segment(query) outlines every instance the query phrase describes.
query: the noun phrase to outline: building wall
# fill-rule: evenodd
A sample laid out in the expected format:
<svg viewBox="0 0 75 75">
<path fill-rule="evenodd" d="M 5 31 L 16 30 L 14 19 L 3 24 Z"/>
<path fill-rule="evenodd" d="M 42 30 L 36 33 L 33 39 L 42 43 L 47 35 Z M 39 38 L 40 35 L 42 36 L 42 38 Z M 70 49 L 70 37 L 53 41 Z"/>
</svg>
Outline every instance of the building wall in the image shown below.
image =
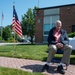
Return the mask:
<svg viewBox="0 0 75 75">
<path fill-rule="evenodd" d="M 67 6 L 59 7 L 60 11 L 59 17 L 60 15 L 60 21 L 61 19 L 63 26 L 62 24 L 62 28 L 66 30 L 68 34 L 69 33 L 72 32 L 72 25 L 75 26 L 75 5 L 71 5 L 73 6 Z M 44 13 L 45 9 L 40 10 L 36 11 L 39 13 L 36 15 L 35 25 L 36 23 L 35 28 L 36 32 L 35 33 L 35 43 L 43 43 L 43 29 L 44 21 L 43 23 L 44 19 Z M 48 13 L 47 12 L 47 14 L 48 14 Z"/>
<path fill-rule="evenodd" d="M 66 30 L 68 34 L 69 33 L 72 32 L 72 25 L 75 25 L 75 6 L 68 6 L 64 7 L 61 7 L 60 10 L 60 20 L 61 20 L 63 24 L 62 28 Z"/>
<path fill-rule="evenodd" d="M 43 17 L 44 13 L 43 10 L 39 10 L 39 12 L 38 10 L 36 14 L 35 25 L 35 42 L 38 43 L 42 43 L 43 39 Z"/>
</svg>

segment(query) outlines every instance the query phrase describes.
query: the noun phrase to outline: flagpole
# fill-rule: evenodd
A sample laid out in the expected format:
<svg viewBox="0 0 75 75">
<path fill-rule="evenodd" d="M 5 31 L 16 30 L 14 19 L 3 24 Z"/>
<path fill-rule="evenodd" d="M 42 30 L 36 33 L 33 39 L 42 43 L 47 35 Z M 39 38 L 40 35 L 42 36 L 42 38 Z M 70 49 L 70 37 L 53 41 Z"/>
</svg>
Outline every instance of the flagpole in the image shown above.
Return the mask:
<svg viewBox="0 0 75 75">
<path fill-rule="evenodd" d="M 14 31 L 14 56 L 16 53 L 16 45 L 15 36 L 16 36 Z"/>
<path fill-rule="evenodd" d="M 15 30 L 15 26 L 14 28 L 14 56 L 16 53 L 16 46 L 15 35 L 16 37 Z M 15 2 L 13 2 L 13 6 L 15 6 Z"/>
<path fill-rule="evenodd" d="M 14 31 L 14 51 L 13 58 L 16 54 L 16 42 L 15 37 L 16 39 L 15 29 Z M 14 28 L 15 28 L 15 27 L 14 26 Z"/>
<path fill-rule="evenodd" d="M 39 7 L 39 0 L 38 1 L 38 9 Z"/>
<path fill-rule="evenodd" d="M 13 6 L 15 6 L 15 2 L 13 2 Z"/>
<path fill-rule="evenodd" d="M 3 14 L 2 12 L 1 23 L 1 39 L 2 41 L 2 37 L 3 29 L 2 31 L 3 21 Z"/>
<path fill-rule="evenodd" d="M 15 38 L 16 34 L 21 37 L 22 37 L 22 29 L 20 25 L 20 22 L 17 15 L 17 11 L 16 13 L 14 2 L 13 3 L 13 16 L 12 25 L 12 29 L 14 32 L 14 51 L 16 48 L 16 41 L 15 39 L 16 37 Z"/>
</svg>

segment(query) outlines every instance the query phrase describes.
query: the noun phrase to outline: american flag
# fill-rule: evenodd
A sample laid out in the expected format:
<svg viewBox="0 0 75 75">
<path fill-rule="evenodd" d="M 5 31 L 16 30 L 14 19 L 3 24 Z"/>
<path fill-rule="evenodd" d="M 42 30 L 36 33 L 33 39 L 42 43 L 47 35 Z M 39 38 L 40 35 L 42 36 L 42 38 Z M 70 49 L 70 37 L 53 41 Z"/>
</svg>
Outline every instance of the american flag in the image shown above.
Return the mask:
<svg viewBox="0 0 75 75">
<path fill-rule="evenodd" d="M 4 15 L 2 11 L 2 21 L 4 19 Z"/>
<path fill-rule="evenodd" d="M 15 6 L 13 6 L 13 16 L 12 25 L 12 29 L 14 32 L 15 33 L 22 38 L 23 34 L 22 36 L 22 29 L 20 23 L 20 21 L 18 19 L 17 12 L 16 14 Z"/>
</svg>

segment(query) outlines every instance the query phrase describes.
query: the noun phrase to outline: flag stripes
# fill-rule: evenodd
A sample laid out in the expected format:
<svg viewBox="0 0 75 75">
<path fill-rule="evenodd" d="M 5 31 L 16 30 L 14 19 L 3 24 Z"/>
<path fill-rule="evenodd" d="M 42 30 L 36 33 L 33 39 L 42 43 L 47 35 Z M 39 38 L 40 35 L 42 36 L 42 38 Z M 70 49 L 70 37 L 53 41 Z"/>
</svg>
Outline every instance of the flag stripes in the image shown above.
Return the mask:
<svg viewBox="0 0 75 75">
<path fill-rule="evenodd" d="M 20 23 L 20 21 L 18 19 L 17 12 L 16 14 L 15 6 L 13 6 L 13 16 L 12 25 L 12 29 L 16 34 L 22 38 L 22 29 Z"/>
</svg>

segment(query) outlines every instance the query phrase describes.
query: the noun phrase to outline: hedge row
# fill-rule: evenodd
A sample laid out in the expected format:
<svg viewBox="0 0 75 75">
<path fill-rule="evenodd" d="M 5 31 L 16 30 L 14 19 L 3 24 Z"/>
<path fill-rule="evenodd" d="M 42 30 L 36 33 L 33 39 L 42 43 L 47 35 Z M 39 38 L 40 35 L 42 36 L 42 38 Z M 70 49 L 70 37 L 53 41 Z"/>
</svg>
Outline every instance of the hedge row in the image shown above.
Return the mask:
<svg viewBox="0 0 75 75">
<path fill-rule="evenodd" d="M 75 32 L 71 33 L 69 33 L 68 36 L 72 38 L 73 37 L 75 37 Z"/>
</svg>

